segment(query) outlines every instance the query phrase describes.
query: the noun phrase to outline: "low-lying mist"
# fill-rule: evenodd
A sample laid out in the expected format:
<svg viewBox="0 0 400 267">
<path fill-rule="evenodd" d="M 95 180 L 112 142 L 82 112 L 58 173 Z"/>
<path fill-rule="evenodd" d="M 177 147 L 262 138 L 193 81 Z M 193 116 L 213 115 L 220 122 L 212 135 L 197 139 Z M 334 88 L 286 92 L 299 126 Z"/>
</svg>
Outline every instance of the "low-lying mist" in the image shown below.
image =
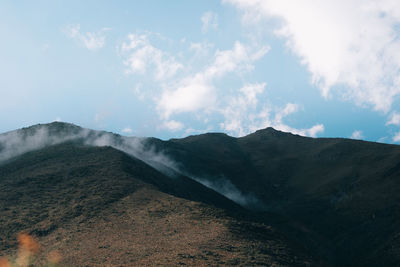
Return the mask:
<svg viewBox="0 0 400 267">
<path fill-rule="evenodd" d="M 8 160 L 31 151 L 41 149 L 45 147 L 60 144 L 66 142 L 77 142 L 91 146 L 109 146 L 124 152 L 141 160 L 160 170 L 163 166 L 168 166 L 169 168 L 176 169 L 174 162 L 160 152 L 156 152 L 152 147 L 147 147 L 146 142 L 147 138 L 131 137 L 126 137 L 111 133 L 102 131 L 98 131 L 82 128 L 71 124 L 59 123 L 53 123 L 49 124 L 37 125 L 31 127 L 5 133 L 0 135 L 0 164 Z"/>
<path fill-rule="evenodd" d="M 229 199 L 244 207 L 257 208 L 261 207 L 260 202 L 256 197 L 251 194 L 243 194 L 228 178 L 209 179 L 196 177 L 188 173 L 182 172 L 179 167 L 179 164 L 162 152 L 158 150 L 148 142 L 149 138 L 129 137 L 122 136 L 108 132 L 87 129 L 71 124 L 54 122 L 50 124 L 41 124 L 5 133 L 0 135 L 0 165 L 13 158 L 28 152 L 59 144 L 66 142 L 78 142 L 85 145 L 101 147 L 104 146 L 109 146 L 126 153 L 145 162 L 159 171 L 170 177 L 174 177 L 178 173 L 186 176 L 223 195 Z"/>
<path fill-rule="evenodd" d="M 227 198 L 244 207 L 255 209 L 262 209 L 263 205 L 257 197 L 250 193 L 246 194 L 242 192 L 229 180 L 225 178 L 207 179 L 195 177 L 191 178 L 207 187 L 212 189 L 217 192 L 223 195 Z"/>
</svg>

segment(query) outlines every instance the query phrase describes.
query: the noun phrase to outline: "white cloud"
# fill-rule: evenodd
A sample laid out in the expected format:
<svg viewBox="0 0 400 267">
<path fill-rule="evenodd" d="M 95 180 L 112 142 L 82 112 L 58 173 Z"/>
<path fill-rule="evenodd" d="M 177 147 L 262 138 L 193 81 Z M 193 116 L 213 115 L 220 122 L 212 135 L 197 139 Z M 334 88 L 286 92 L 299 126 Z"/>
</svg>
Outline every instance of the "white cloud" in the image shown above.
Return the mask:
<svg viewBox="0 0 400 267">
<path fill-rule="evenodd" d="M 200 73 L 192 77 L 189 77 L 178 82 L 177 89 L 169 90 L 164 91 L 158 103 L 158 108 L 160 112 L 161 117 L 165 118 L 169 118 L 172 114 L 195 111 L 204 108 L 208 106 L 212 106 L 216 101 L 216 97 L 213 91 L 214 89 L 212 84 Z"/>
<path fill-rule="evenodd" d="M 167 129 L 171 131 L 178 131 L 182 129 L 183 129 L 184 126 L 183 123 L 182 123 L 174 120 L 170 120 L 168 121 L 164 121 L 162 125 L 162 127 Z"/>
<path fill-rule="evenodd" d="M 243 45 L 242 43 L 237 41 L 231 50 L 225 50 L 221 51 L 217 50 L 215 54 L 215 58 L 213 64 L 204 71 L 204 75 L 211 78 L 215 77 L 219 77 L 224 75 L 230 72 L 235 72 L 248 71 L 253 70 L 254 66 L 253 67 L 254 62 L 260 59 L 270 50 L 270 46 L 265 46 L 254 48 L 247 46 Z"/>
<path fill-rule="evenodd" d="M 390 119 L 387 121 L 386 125 L 400 125 L 400 114 L 396 112 L 393 112 L 391 115 Z"/>
<path fill-rule="evenodd" d="M 363 139 L 364 137 L 362 131 L 358 130 L 355 130 L 352 134 L 350 138 L 353 139 Z"/>
<path fill-rule="evenodd" d="M 376 1 L 372 0 L 334 0 L 320 1 L 306 0 L 302 1 L 276 0 L 222 0 L 233 4 L 244 12 L 243 20 L 247 23 L 260 23 L 260 27 L 265 28 L 264 19 L 268 19 L 271 25 L 276 25 L 275 34 L 286 39 L 286 43 L 290 50 L 297 55 L 312 74 L 312 82 L 320 88 L 324 96 L 328 97 L 335 89 L 348 99 L 351 99 L 360 105 L 370 105 L 376 110 L 388 112 L 391 108 L 395 96 L 400 95 L 400 41 L 398 27 L 400 20 L 400 2 L 393 0 Z"/>
<path fill-rule="evenodd" d="M 183 65 L 176 61 L 174 57 L 155 47 L 149 42 L 149 34 L 128 34 L 128 41 L 123 43 L 120 48 L 121 53 L 127 58 L 124 63 L 128 68 L 126 73 L 133 73 L 144 74 L 150 70 L 154 72 L 155 78 L 158 80 L 163 80 L 171 77 L 175 75 L 177 71 L 183 68 Z"/>
<path fill-rule="evenodd" d="M 191 43 L 190 44 L 190 50 L 195 52 L 196 55 L 201 56 L 205 56 L 208 54 L 209 50 L 213 48 L 214 45 L 210 43 L 203 41 L 205 42 Z"/>
<path fill-rule="evenodd" d="M 129 127 L 127 127 L 121 130 L 121 132 L 125 134 L 128 134 L 129 135 L 133 133 L 133 130 Z"/>
<path fill-rule="evenodd" d="M 209 11 L 203 14 L 201 18 L 202 26 L 202 33 L 207 33 L 210 29 L 214 29 L 214 30 L 218 28 L 218 16 L 216 13 Z"/>
<path fill-rule="evenodd" d="M 243 94 L 243 95 L 246 102 L 254 106 L 257 105 L 257 100 L 258 102 L 257 95 L 263 92 L 265 88 L 266 84 L 267 83 L 263 83 L 261 84 L 248 84 L 238 90 Z"/>
<path fill-rule="evenodd" d="M 387 143 L 387 141 L 385 141 L 389 138 L 385 136 L 384 137 L 380 137 L 377 141 L 377 142 L 382 143 Z"/>
<path fill-rule="evenodd" d="M 400 132 L 396 133 L 394 137 L 393 136 L 393 141 L 396 142 L 400 142 Z"/>
<path fill-rule="evenodd" d="M 74 25 L 69 25 L 63 29 L 64 33 L 70 38 L 77 40 L 77 41 L 88 49 L 94 51 L 104 47 L 105 43 L 105 38 L 106 38 L 104 33 L 110 29 L 108 28 L 104 28 L 101 30 L 97 32 L 91 32 L 81 33 L 79 24 L 72 24 Z"/>
<path fill-rule="evenodd" d="M 220 110 L 224 117 L 225 121 L 219 125 L 224 130 L 233 135 L 242 136 L 248 134 L 251 128 L 258 128 L 254 125 L 259 116 L 256 114 L 257 102 L 257 94 L 261 94 L 264 90 L 266 85 L 267 84 L 264 83 L 260 84 L 250 84 L 246 85 L 239 90 L 240 94 L 236 97 L 232 97 L 228 99 L 225 107 Z"/>
<path fill-rule="evenodd" d="M 298 111 L 299 109 L 298 105 L 292 103 L 288 103 L 282 108 L 278 108 L 271 105 L 263 104 L 260 110 L 259 106 L 258 95 L 263 93 L 266 85 L 265 83 L 258 83 L 254 84 L 248 84 L 241 88 L 238 96 L 229 98 L 225 107 L 220 110 L 225 119 L 220 125 L 221 128 L 231 134 L 237 136 L 243 136 L 262 128 L 271 127 L 283 131 L 301 135 L 314 137 L 318 134 L 324 131 L 324 126 L 319 124 L 307 129 L 298 129 L 291 127 L 284 123 L 284 118 Z"/>
<path fill-rule="evenodd" d="M 255 62 L 259 60 L 269 51 L 270 47 L 265 45 L 259 45 L 256 41 L 251 45 L 247 45 L 238 41 L 234 43 L 231 49 L 223 50 L 216 50 L 211 59 L 209 51 L 214 46 L 206 42 L 198 43 L 189 43 L 189 51 L 193 52 L 191 61 L 202 54 L 201 60 L 207 62 L 199 69 L 185 68 L 178 76 L 176 72 L 184 66 L 175 61 L 174 57 L 155 47 L 149 41 L 149 33 L 139 35 L 129 35 L 128 40 L 119 47 L 121 54 L 126 56 L 125 64 L 129 67 L 128 72 L 134 73 L 145 74 L 150 71 L 155 72 L 155 82 L 160 89 L 155 97 L 156 105 L 161 121 L 160 128 L 166 129 L 170 131 L 179 131 L 185 128 L 184 124 L 171 118 L 174 114 L 191 113 L 198 121 L 203 121 L 207 129 L 211 129 L 208 118 L 213 120 L 222 114 L 224 120 L 219 126 L 224 130 L 233 135 L 242 136 L 256 130 L 270 126 L 276 129 L 306 136 L 315 136 L 324 131 L 324 126 L 320 123 L 309 128 L 301 129 L 290 127 L 284 122 L 285 118 L 299 110 L 298 104 L 289 103 L 282 107 L 277 107 L 260 101 L 260 96 L 264 91 L 266 83 L 260 83 L 246 84 L 238 90 L 236 97 L 230 97 L 223 93 L 223 89 L 219 89 L 219 83 L 231 75 L 242 77 L 253 70 Z M 134 89 L 136 95 L 142 95 L 141 84 Z M 186 134 L 203 131 L 190 128 L 185 129 Z M 163 68 L 172 70 L 171 74 L 159 73 Z M 168 68 L 167 64 L 173 66 Z"/>
<path fill-rule="evenodd" d="M 171 85 L 163 93 L 158 103 L 158 108 L 162 117 L 167 118 L 172 114 L 186 112 L 191 112 L 214 106 L 217 98 L 214 81 L 230 73 L 239 73 L 248 71 L 253 69 L 254 62 L 260 59 L 268 52 L 269 48 L 266 46 L 254 48 L 244 45 L 237 41 L 231 50 L 216 51 L 213 62 L 203 70 L 191 76 L 186 77 Z"/>
<path fill-rule="evenodd" d="M 143 90 L 142 85 L 143 84 L 139 83 L 133 88 L 133 92 L 137 98 L 141 101 L 143 101 L 145 99 L 146 95 L 144 91 Z"/>
<path fill-rule="evenodd" d="M 324 128 L 323 124 L 317 124 L 309 128 L 298 129 L 290 126 L 284 123 L 283 119 L 291 114 L 295 113 L 299 110 L 299 106 L 295 104 L 291 103 L 287 103 L 284 108 L 275 108 L 275 112 L 274 116 L 270 115 L 270 117 L 266 116 L 269 113 L 261 113 L 263 120 L 258 124 L 253 125 L 251 132 L 255 131 L 255 130 L 267 127 L 272 127 L 278 130 L 304 136 L 315 137 L 320 133 L 324 132 Z"/>
<path fill-rule="evenodd" d="M 300 133 L 298 134 L 302 134 L 303 131 L 305 136 L 316 137 L 319 133 L 323 133 L 325 129 L 323 124 L 317 124 L 308 129 L 304 129 L 299 131 Z"/>
</svg>

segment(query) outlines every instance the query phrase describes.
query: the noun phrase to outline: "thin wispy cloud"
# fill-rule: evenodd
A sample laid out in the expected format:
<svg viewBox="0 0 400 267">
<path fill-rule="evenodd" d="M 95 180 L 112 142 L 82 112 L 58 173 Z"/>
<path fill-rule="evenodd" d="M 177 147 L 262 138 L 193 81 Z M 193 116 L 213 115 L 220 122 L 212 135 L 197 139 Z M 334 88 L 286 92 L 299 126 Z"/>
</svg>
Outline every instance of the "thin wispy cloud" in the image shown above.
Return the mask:
<svg viewBox="0 0 400 267">
<path fill-rule="evenodd" d="M 130 135 L 133 134 L 133 129 L 129 128 L 131 127 L 127 127 L 125 128 L 124 128 L 120 131 L 124 134 Z"/>
<path fill-rule="evenodd" d="M 208 42 L 204 41 L 205 42 L 191 42 L 190 45 L 190 50 L 195 52 L 196 55 L 201 56 L 208 56 L 208 54 L 210 51 L 214 46 L 214 45 Z"/>
<path fill-rule="evenodd" d="M 204 34 L 208 32 L 208 31 L 212 29 L 215 30 L 218 28 L 218 16 L 216 13 L 209 11 L 208 11 L 204 13 L 201 18 L 202 26 L 202 33 Z"/>
<path fill-rule="evenodd" d="M 164 124 L 163 122 L 162 127 L 168 129 L 170 131 L 175 132 L 180 130 L 184 128 L 184 124 L 181 122 L 173 120 L 166 120 L 168 121 L 164 121 Z"/>
<path fill-rule="evenodd" d="M 356 139 L 359 140 L 364 138 L 362 131 L 358 130 L 355 130 L 352 134 L 350 138 L 352 139 Z"/>
<path fill-rule="evenodd" d="M 63 30 L 63 31 L 66 35 L 68 37 L 75 40 L 81 45 L 85 47 L 89 50 L 94 51 L 98 50 L 104 47 L 106 38 L 105 33 L 111 28 L 104 28 L 99 31 L 93 32 L 81 32 L 81 29 L 80 24 L 73 24 L 66 26 Z"/>
<path fill-rule="evenodd" d="M 154 73 L 154 77 L 158 80 L 162 80 L 174 76 L 179 70 L 183 68 L 182 64 L 178 62 L 175 58 L 167 53 L 151 44 L 149 38 L 149 34 L 129 34 L 126 42 L 123 42 L 120 49 L 125 59 L 124 64 L 127 66 L 126 73 L 133 73 L 144 74 L 150 71 Z"/>
<path fill-rule="evenodd" d="M 400 142 L 400 132 L 397 132 L 393 137 L 393 142 Z"/>
</svg>

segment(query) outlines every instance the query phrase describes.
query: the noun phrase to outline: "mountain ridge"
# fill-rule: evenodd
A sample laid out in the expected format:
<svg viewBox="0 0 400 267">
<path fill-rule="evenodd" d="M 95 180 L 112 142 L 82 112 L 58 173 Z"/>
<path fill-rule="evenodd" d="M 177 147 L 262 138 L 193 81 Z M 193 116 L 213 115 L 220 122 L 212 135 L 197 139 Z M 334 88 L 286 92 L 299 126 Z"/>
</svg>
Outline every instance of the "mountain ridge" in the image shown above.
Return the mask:
<svg viewBox="0 0 400 267">
<path fill-rule="evenodd" d="M 274 227 L 289 238 L 291 244 L 298 244 L 311 254 L 315 262 L 324 262 L 319 266 L 372 266 L 382 263 L 386 266 L 396 266 L 400 261 L 400 233 L 396 227 L 400 222 L 400 198 L 397 193 L 400 189 L 400 146 L 373 142 L 340 138 L 309 138 L 282 132 L 271 128 L 263 129 L 243 137 L 237 138 L 221 133 L 210 133 L 190 136 L 179 139 L 164 140 L 153 138 L 124 137 L 110 133 L 90 130 L 58 123 L 52 123 L 53 130 L 47 132 L 43 136 L 58 145 L 58 141 L 52 134 L 59 136 L 63 129 L 74 129 L 76 139 L 60 139 L 75 145 L 94 146 L 107 146 L 117 149 L 155 169 L 173 181 L 175 179 L 176 192 L 187 198 L 183 192 L 193 184 L 197 188 L 207 187 L 238 204 L 233 210 L 244 210 L 251 220 L 265 223 Z M 198 201 L 204 201 L 208 198 L 207 190 L 199 189 Z M 217 197 L 205 204 L 216 204 Z M 47 126 L 39 125 L 32 132 Z M 226 211 L 228 206 L 218 206 Z M 0 135 L 0 144 L 3 139 L 5 135 Z M 173 190 L 165 193 L 171 194 Z"/>
</svg>

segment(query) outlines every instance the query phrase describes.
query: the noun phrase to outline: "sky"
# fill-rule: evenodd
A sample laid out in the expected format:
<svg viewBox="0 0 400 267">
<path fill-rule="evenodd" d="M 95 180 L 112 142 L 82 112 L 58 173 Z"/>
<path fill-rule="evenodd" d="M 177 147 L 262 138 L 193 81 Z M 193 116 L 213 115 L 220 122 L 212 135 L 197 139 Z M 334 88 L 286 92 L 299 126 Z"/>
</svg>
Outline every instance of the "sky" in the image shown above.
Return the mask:
<svg viewBox="0 0 400 267">
<path fill-rule="evenodd" d="M 290 1 L 286 0 L 158 1 L 72 1 L 17 1 L 3 0 L 0 4 L 0 133 L 39 123 L 62 121 L 73 123 L 83 127 L 114 132 L 129 136 L 152 136 L 164 139 L 175 138 L 208 132 L 224 132 L 232 136 L 243 136 L 266 127 L 311 137 L 341 137 L 388 143 L 400 143 L 400 2 L 389 0 L 376 1 L 362 0 Z"/>
</svg>

